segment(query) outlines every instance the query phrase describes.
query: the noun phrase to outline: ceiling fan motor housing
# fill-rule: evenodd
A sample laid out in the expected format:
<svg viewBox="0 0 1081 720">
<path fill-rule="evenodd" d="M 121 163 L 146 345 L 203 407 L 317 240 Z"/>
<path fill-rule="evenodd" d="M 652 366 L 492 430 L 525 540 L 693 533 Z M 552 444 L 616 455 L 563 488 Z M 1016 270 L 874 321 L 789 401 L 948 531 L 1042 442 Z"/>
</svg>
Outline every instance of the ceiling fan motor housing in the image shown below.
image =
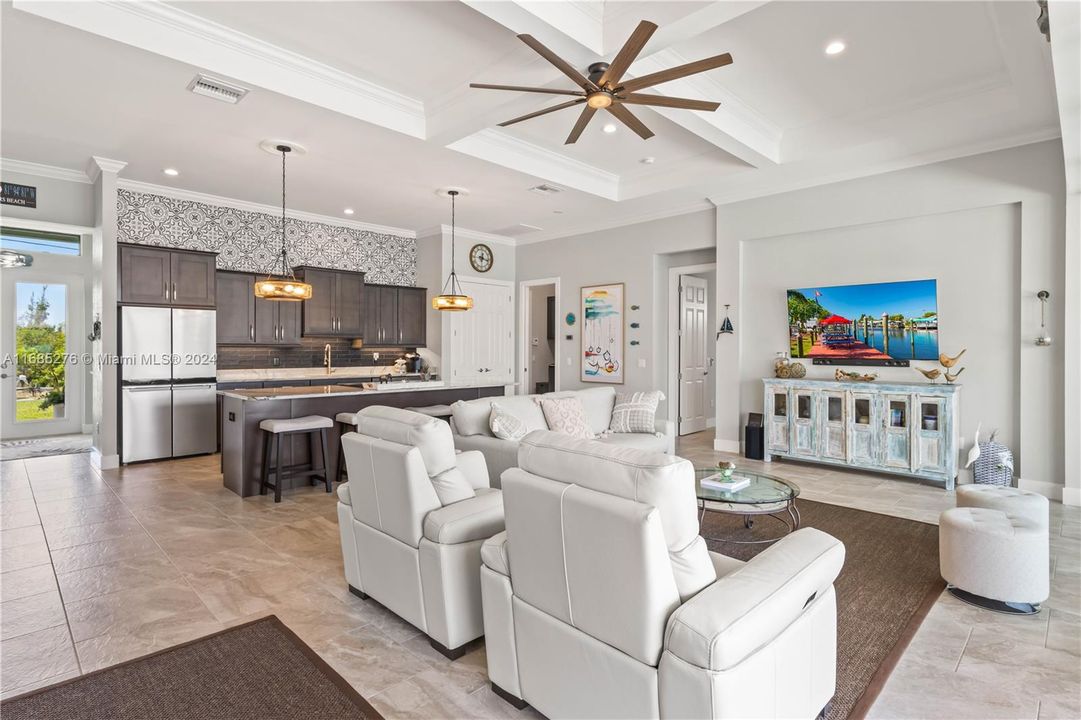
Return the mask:
<svg viewBox="0 0 1081 720">
<path fill-rule="evenodd" d="M 609 63 L 605 62 L 596 62 L 588 66 L 588 77 L 590 81 L 596 84 L 599 83 L 599 79 L 609 68 Z"/>
</svg>

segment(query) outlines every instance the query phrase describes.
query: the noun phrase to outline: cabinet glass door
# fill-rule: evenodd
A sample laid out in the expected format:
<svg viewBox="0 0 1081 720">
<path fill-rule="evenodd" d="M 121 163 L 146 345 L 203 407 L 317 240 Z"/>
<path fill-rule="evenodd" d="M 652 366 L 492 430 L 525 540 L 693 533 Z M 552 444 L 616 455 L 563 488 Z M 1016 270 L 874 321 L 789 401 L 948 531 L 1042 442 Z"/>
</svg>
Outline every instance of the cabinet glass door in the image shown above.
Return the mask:
<svg viewBox="0 0 1081 720">
<path fill-rule="evenodd" d="M 877 418 L 875 397 L 868 393 L 850 392 L 848 396 L 846 424 L 848 428 L 847 457 L 849 463 L 862 466 L 871 466 L 877 463 L 876 422 Z"/>
<path fill-rule="evenodd" d="M 884 432 L 883 443 L 883 462 L 887 467 L 909 468 L 912 460 L 911 453 L 912 420 L 911 416 L 912 400 L 910 396 L 889 394 L 884 396 L 885 415 L 883 419 Z"/>
<path fill-rule="evenodd" d="M 793 389 L 792 394 L 792 404 L 797 411 L 792 423 L 792 432 L 793 450 L 796 454 L 812 456 L 816 454 L 816 432 L 815 421 L 816 417 L 815 406 L 815 391 L 804 389 Z"/>
<path fill-rule="evenodd" d="M 768 404 L 767 410 L 768 416 L 768 443 L 771 450 L 779 452 L 788 452 L 790 448 L 790 439 L 788 411 L 788 391 L 784 389 L 767 390 Z"/>
<path fill-rule="evenodd" d="M 913 471 L 929 470 L 941 472 L 945 470 L 945 427 L 946 415 L 944 398 L 921 396 L 917 400 L 919 416 L 913 420 L 918 422 L 915 435 L 917 439 L 913 461 Z"/>
<path fill-rule="evenodd" d="M 822 394 L 823 413 L 821 453 L 823 457 L 842 460 L 847 459 L 846 448 L 846 426 L 845 397 L 843 392 L 827 391 Z"/>
</svg>

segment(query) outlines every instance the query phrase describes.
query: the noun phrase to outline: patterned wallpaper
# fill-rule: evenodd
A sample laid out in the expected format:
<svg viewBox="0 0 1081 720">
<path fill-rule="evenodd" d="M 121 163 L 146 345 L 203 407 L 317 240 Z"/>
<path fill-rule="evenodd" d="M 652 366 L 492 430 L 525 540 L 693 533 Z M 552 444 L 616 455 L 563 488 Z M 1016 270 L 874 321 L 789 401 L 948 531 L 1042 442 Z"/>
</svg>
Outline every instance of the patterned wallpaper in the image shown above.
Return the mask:
<svg viewBox="0 0 1081 720">
<path fill-rule="evenodd" d="M 120 242 L 218 252 L 217 265 L 219 269 L 262 273 L 281 268 L 271 266 L 280 261 L 280 216 L 120 189 L 118 193 L 118 239 Z M 377 233 L 310 221 L 286 219 L 289 264 L 363 271 L 367 282 L 407 286 L 416 285 L 416 242 L 413 238 Z"/>
</svg>

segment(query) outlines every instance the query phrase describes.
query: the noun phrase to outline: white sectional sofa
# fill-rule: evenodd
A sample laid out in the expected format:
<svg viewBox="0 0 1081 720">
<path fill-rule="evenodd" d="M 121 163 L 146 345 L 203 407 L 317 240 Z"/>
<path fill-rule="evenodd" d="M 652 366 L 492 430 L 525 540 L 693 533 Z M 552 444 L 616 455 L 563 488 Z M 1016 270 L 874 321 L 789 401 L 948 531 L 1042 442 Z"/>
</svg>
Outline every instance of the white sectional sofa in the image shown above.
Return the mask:
<svg viewBox="0 0 1081 720">
<path fill-rule="evenodd" d="M 489 423 L 492 403 L 498 403 L 501 408 L 522 420 L 529 432 L 536 430 L 549 430 L 542 409 L 535 399 L 539 397 L 578 397 L 582 404 L 587 424 L 599 442 L 671 454 L 675 453 L 675 425 L 672 421 L 661 419 L 656 420 L 655 433 L 608 433 L 616 397 L 616 389 L 610 386 L 535 395 L 499 396 L 457 402 L 452 405 L 451 427 L 456 449 L 464 451 L 477 450 L 483 453 L 489 471 L 491 487 L 498 488 L 503 471 L 517 466 L 519 441 L 502 440 L 492 433 Z"/>
</svg>

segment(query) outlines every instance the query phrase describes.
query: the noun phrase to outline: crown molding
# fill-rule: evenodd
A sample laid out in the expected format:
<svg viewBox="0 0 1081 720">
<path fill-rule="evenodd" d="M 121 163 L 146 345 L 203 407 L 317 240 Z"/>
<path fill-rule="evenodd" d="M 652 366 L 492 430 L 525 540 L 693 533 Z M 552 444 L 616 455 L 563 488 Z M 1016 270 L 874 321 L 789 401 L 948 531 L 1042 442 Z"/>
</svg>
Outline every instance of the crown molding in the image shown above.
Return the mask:
<svg viewBox="0 0 1081 720">
<path fill-rule="evenodd" d="M 281 212 L 281 206 L 273 206 L 221 196 L 131 180 L 119 180 L 118 188 L 141 193 L 159 195 L 177 199 L 228 207 L 239 210 L 277 215 Z M 413 230 L 349 220 L 297 210 L 288 209 L 287 212 L 292 219 L 314 222 L 381 234 L 386 234 L 416 239 L 417 234 Z"/>
<path fill-rule="evenodd" d="M 85 171 L 78 170 L 7 158 L 0 158 L 0 170 L 7 172 L 13 172 L 40 177 L 85 184 L 89 184 L 93 182 Z"/>
<path fill-rule="evenodd" d="M 619 176 L 615 174 L 520 139 L 504 132 L 489 128 L 473 134 L 450 144 L 448 148 L 516 171 L 611 200 L 619 200 Z"/>
<path fill-rule="evenodd" d="M 92 156 L 88 164 L 86 173 L 91 182 L 96 182 L 100 175 L 107 173 L 116 175 L 127 166 L 128 162 L 96 156 Z"/>
<path fill-rule="evenodd" d="M 514 246 L 518 244 L 518 240 L 514 238 L 460 227 L 456 227 L 454 231 L 456 238 L 477 242 L 483 242 Z M 417 231 L 417 238 L 438 237 L 450 236 L 451 226 L 443 224 Z"/>
<path fill-rule="evenodd" d="M 237 80 L 276 92 L 415 137 L 424 139 L 426 123 L 423 102 L 199 16 L 160 2 L 127 2 L 115 0 L 87 0 L 75 3 L 60 3 L 43 0 L 15 0 L 14 8 L 183 62 Z"/>
<path fill-rule="evenodd" d="M 715 205 L 708 200 L 702 199 L 669 208 L 632 216 L 626 216 L 608 221 L 584 224 L 564 230 L 533 233 L 516 239 L 516 245 L 527 245 L 576 236 L 644 223 L 657 220 L 700 212 L 713 209 Z"/>
</svg>

